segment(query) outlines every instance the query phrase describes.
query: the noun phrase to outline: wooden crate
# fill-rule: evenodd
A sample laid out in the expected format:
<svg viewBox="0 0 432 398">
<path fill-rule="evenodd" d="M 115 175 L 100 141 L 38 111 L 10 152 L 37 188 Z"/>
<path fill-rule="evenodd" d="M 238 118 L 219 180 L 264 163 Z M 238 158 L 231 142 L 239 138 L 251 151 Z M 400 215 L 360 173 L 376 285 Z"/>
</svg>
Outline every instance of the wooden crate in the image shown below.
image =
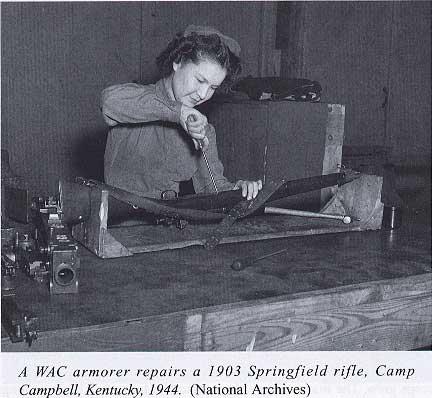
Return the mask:
<svg viewBox="0 0 432 398">
<path fill-rule="evenodd" d="M 111 205 L 109 191 L 100 187 L 89 187 L 78 184 L 62 182 L 60 191 L 62 195 L 60 200 L 65 213 L 77 203 L 78 193 L 85 199 L 83 203 L 88 204 L 87 217 L 80 223 L 73 226 L 73 237 L 101 258 L 123 257 L 138 253 L 182 248 L 190 246 L 201 245 L 208 247 L 207 243 L 217 236 L 220 223 L 189 225 L 182 230 L 173 225 L 167 226 L 138 223 L 133 224 L 129 223 L 115 226 L 109 223 L 109 218 Z M 379 229 L 382 221 L 383 205 L 381 201 L 382 177 L 367 175 L 362 176 L 340 187 L 322 209 L 321 213 L 329 214 L 348 215 L 357 220 L 350 224 L 345 224 L 340 220 L 329 220 L 291 216 L 257 215 L 238 220 L 226 230 L 220 238 L 220 244 L 273 239 L 296 236 L 313 235 L 342 232 L 372 230 Z"/>
<path fill-rule="evenodd" d="M 256 179 L 261 178 L 264 182 L 284 178 L 289 180 L 336 172 L 342 163 L 342 149 L 344 136 L 345 106 L 338 104 L 316 103 L 307 103 L 288 101 L 272 101 L 228 100 L 214 102 L 206 109 L 209 121 L 215 126 L 216 131 L 219 154 L 225 169 L 226 176 L 233 181 L 240 179 Z M 307 202 L 316 208 L 332 196 L 332 189 L 325 189 L 313 196 L 307 195 Z M 306 196 L 300 196 L 298 202 L 304 204 Z"/>
</svg>

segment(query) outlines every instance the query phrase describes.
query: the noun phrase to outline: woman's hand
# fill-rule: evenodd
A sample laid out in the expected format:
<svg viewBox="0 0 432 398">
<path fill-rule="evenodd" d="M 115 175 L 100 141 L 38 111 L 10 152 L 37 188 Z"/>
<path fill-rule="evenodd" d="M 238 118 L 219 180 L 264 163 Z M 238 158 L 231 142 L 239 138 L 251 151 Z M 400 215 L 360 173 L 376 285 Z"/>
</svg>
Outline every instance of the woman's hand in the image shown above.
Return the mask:
<svg viewBox="0 0 432 398">
<path fill-rule="evenodd" d="M 180 119 L 180 123 L 189 136 L 191 137 L 194 143 L 196 149 L 202 149 L 203 151 L 207 150 L 209 144 L 209 140 L 206 136 L 207 131 L 209 127 L 207 117 L 195 109 L 182 105 L 181 110 Z"/>
<path fill-rule="evenodd" d="M 238 180 L 240 181 L 237 181 L 233 189 L 242 189 L 242 196 L 250 200 L 256 197 L 258 193 L 262 188 L 262 181 L 260 180 L 256 181 Z"/>
</svg>

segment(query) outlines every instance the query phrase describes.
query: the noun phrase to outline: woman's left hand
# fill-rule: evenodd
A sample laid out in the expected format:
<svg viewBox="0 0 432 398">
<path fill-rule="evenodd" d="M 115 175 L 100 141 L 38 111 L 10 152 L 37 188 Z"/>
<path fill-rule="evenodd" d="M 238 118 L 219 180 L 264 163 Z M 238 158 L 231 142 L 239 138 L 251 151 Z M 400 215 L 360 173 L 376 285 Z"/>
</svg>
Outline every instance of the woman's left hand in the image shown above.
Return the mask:
<svg viewBox="0 0 432 398">
<path fill-rule="evenodd" d="M 242 189 L 242 196 L 250 200 L 256 197 L 258 193 L 262 188 L 262 181 L 260 180 L 256 181 L 238 180 L 240 181 L 237 181 L 233 189 Z"/>
</svg>

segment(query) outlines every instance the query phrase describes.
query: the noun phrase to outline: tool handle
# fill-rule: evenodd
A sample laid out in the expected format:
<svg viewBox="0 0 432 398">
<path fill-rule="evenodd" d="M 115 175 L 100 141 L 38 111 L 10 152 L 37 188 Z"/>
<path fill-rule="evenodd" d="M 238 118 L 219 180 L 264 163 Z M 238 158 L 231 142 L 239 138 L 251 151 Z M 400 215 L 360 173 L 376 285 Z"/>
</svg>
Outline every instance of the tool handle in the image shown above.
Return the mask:
<svg viewBox="0 0 432 398">
<path fill-rule="evenodd" d="M 255 261 L 256 260 L 252 257 L 245 257 L 247 258 L 239 259 L 235 260 L 231 265 L 231 268 L 236 271 L 239 271 L 244 269 L 252 265 Z"/>
<path fill-rule="evenodd" d="M 189 114 L 187 118 L 187 122 L 193 122 L 197 121 L 197 119 L 196 115 L 192 114 Z M 208 123 L 207 123 L 204 128 L 207 130 L 209 127 Z"/>
<path fill-rule="evenodd" d="M 200 149 L 207 168 L 210 178 L 214 188 L 215 192 L 218 193 L 218 189 L 214 178 L 212 170 L 210 166 L 206 155 L 203 149 L 203 144 L 204 140 L 202 139 L 195 139 L 198 143 Z M 187 118 L 188 123 L 189 122 L 195 121 L 197 120 L 195 115 L 191 114 L 189 114 Z M 208 123 L 204 128 L 206 129 L 206 133 L 209 127 Z"/>
<path fill-rule="evenodd" d="M 196 115 L 192 114 L 189 114 L 187 118 L 187 122 L 193 122 L 197 120 L 197 119 Z M 202 152 L 203 149 L 203 139 L 195 139 L 198 143 L 199 146 Z M 209 128 L 208 123 L 204 128 L 207 134 L 207 129 Z"/>
<path fill-rule="evenodd" d="M 197 120 L 196 116 L 193 114 L 189 114 L 187 118 L 187 122 L 193 122 Z"/>
<path fill-rule="evenodd" d="M 189 114 L 187 118 L 187 122 L 193 122 L 197 120 L 196 116 L 192 114 Z M 196 140 L 198 143 L 200 149 L 203 153 L 203 140 L 197 140 L 196 138 Z"/>
<path fill-rule="evenodd" d="M 264 207 L 264 213 L 274 214 L 287 215 L 298 216 L 303 217 L 318 218 L 333 219 L 342 221 L 344 224 L 348 224 L 352 222 L 352 217 L 345 215 L 341 215 L 321 213 L 299 210 L 281 208 L 273 207 Z"/>
</svg>

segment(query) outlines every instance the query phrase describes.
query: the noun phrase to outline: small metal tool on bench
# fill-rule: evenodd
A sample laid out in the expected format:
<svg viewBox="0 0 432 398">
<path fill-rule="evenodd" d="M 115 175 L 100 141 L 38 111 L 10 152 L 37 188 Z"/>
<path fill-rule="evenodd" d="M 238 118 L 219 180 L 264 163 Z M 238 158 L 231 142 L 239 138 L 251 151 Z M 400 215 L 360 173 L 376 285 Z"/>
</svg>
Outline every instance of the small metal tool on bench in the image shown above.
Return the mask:
<svg viewBox="0 0 432 398">
<path fill-rule="evenodd" d="M 231 264 L 231 268 L 236 271 L 239 271 L 244 269 L 263 259 L 274 256 L 280 254 L 281 254 L 289 250 L 289 248 L 286 248 L 257 257 L 246 257 L 242 259 L 238 259 L 236 260 Z"/>
<path fill-rule="evenodd" d="M 218 193 L 218 189 L 215 181 L 214 176 L 207 158 L 205 151 L 203 151 L 203 144 L 202 140 L 198 140 L 198 144 L 199 144 L 202 155 L 208 171 L 210 178 L 214 188 L 215 192 Z M 196 121 L 196 120 L 195 116 L 191 114 L 191 115 L 188 116 L 187 121 L 190 122 Z"/>
</svg>

